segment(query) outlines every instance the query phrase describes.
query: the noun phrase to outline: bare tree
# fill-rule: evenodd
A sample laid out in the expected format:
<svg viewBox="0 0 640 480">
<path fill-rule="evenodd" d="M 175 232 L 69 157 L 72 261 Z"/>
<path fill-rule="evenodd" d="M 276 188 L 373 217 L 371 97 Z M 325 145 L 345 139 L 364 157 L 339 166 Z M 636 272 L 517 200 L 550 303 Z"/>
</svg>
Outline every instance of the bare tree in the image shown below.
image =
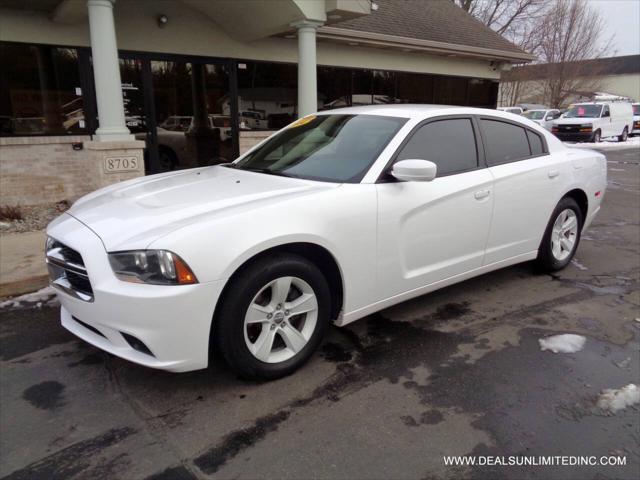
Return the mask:
<svg viewBox="0 0 640 480">
<path fill-rule="evenodd" d="M 542 18 L 553 0 L 452 0 L 457 5 L 474 16 L 480 21 L 502 35 L 524 51 L 535 54 L 540 47 L 541 39 L 538 27 Z M 513 105 L 519 102 L 525 84 L 522 72 L 517 69 L 511 74 L 507 74 L 508 82 L 502 82 L 500 86 L 498 104 L 503 105 Z"/>
<path fill-rule="evenodd" d="M 538 52 L 539 60 L 545 64 L 536 68 L 542 69 L 542 90 L 546 103 L 554 107 L 558 107 L 564 104 L 570 96 L 587 92 L 592 92 L 600 88 L 600 77 L 603 73 L 594 67 L 594 62 L 584 64 L 584 60 L 601 58 L 610 51 L 612 39 L 602 42 L 604 26 L 603 18 L 585 2 L 580 0 L 556 0 L 554 5 L 545 13 L 539 25 L 541 40 Z M 524 69 L 534 69 L 533 65 Z"/>
<path fill-rule="evenodd" d="M 501 35 L 503 35 L 518 45 L 527 37 L 523 34 L 529 29 L 527 27 L 532 23 L 544 12 L 550 1 L 551 0 L 452 0 L 453 2 Z"/>
</svg>

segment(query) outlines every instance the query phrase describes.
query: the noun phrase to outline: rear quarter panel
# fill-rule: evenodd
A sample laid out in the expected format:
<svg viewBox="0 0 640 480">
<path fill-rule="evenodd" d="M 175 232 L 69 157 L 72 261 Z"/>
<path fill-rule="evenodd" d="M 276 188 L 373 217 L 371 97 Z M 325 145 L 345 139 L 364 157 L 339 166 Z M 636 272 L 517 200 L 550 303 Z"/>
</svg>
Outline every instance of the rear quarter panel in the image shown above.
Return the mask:
<svg viewBox="0 0 640 480">
<path fill-rule="evenodd" d="M 607 168 L 606 157 L 602 154 L 593 150 L 581 149 L 568 149 L 567 156 L 571 159 L 572 171 L 572 183 L 566 187 L 570 190 L 578 188 L 582 190 L 586 193 L 588 201 L 588 211 L 587 216 L 584 220 L 584 228 L 587 228 L 600 208 L 605 195 L 607 184 Z"/>
</svg>

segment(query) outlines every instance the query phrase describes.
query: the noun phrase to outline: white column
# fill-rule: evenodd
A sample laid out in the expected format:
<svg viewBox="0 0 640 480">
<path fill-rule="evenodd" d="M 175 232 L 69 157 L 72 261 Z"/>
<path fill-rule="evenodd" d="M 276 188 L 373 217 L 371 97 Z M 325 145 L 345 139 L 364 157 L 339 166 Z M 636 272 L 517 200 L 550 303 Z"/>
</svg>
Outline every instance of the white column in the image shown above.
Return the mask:
<svg viewBox="0 0 640 480">
<path fill-rule="evenodd" d="M 120 141 L 133 139 L 126 125 L 125 120 L 117 46 L 113 13 L 113 5 L 116 0 L 87 0 L 94 75 L 98 114 L 99 118 L 99 127 L 96 132 L 95 139 L 99 141 Z"/>
<path fill-rule="evenodd" d="M 316 40 L 316 29 L 322 25 L 322 22 L 310 21 L 301 21 L 291 25 L 297 28 L 298 36 L 298 116 L 301 117 L 316 112 L 318 108 L 317 101 Z"/>
</svg>

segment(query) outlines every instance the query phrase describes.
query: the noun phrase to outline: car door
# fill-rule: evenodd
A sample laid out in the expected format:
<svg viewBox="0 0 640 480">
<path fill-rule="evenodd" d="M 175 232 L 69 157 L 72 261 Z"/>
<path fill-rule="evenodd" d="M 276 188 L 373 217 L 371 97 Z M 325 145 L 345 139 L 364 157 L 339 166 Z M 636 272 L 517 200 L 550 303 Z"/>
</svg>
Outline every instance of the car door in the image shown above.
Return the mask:
<svg viewBox="0 0 640 480">
<path fill-rule="evenodd" d="M 448 116 L 429 120 L 415 128 L 398 150 L 394 160 L 415 159 L 429 160 L 437 164 L 438 171 L 436 178 L 429 182 L 402 182 L 391 179 L 377 185 L 378 199 L 378 244 L 377 249 L 378 297 L 386 298 L 425 286 L 477 268 L 481 266 L 492 213 L 492 178 L 485 165 L 482 152 L 476 140 L 479 136 L 475 121 L 469 116 Z"/>
<path fill-rule="evenodd" d="M 611 113 L 609 105 L 604 105 L 602 112 L 601 118 L 602 124 L 602 132 L 601 137 L 607 137 L 612 136 L 615 134 L 614 130 L 614 126 L 612 120 Z"/>
<path fill-rule="evenodd" d="M 483 117 L 479 120 L 489 172 L 493 175 L 494 208 L 491 229 L 486 247 L 484 264 L 489 265 L 522 255 L 526 255 L 537 250 L 548 221 L 561 193 L 565 179 L 569 173 L 563 153 L 549 154 L 544 136 L 518 123 L 495 117 Z"/>
</svg>

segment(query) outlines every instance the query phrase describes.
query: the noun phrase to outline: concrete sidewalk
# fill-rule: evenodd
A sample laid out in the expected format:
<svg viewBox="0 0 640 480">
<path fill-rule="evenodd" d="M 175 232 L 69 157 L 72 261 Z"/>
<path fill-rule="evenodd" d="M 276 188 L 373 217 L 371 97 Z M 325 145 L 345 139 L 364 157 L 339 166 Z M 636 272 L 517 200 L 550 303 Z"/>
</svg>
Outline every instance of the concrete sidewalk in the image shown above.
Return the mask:
<svg viewBox="0 0 640 480">
<path fill-rule="evenodd" d="M 45 232 L 40 230 L 33 232 L 0 234 L 0 297 L 14 296 L 38 290 L 48 284 L 47 270 L 44 258 Z"/>
</svg>

